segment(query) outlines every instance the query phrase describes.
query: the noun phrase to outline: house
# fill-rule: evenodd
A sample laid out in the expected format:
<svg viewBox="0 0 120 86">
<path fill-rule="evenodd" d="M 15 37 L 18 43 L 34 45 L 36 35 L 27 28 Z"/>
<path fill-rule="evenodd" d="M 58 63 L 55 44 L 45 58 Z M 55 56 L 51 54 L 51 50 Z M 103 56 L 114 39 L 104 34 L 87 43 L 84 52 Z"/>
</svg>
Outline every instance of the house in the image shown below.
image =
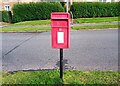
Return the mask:
<svg viewBox="0 0 120 86">
<path fill-rule="evenodd" d="M 2 0 L 4 1 L 1 0 L 0 4 L 2 8 L 3 9 L 0 9 L 1 10 L 5 10 L 10 11 L 12 8 L 14 4 L 25 3 L 33 2 L 37 2 L 50 1 L 58 1 L 56 0 Z M 120 0 L 69 0 L 70 4 L 72 4 L 72 2 L 119 2 Z M 65 1 L 65 2 L 68 0 L 57 0 L 60 1 Z"/>
<path fill-rule="evenodd" d="M 72 0 L 75 2 L 116 2 L 120 1 L 120 0 Z"/>
<path fill-rule="evenodd" d="M 12 8 L 14 4 L 25 3 L 34 2 L 38 2 L 42 0 L 4 0 L 1 2 L 2 8 L 1 10 L 5 10 L 10 11 Z"/>
</svg>

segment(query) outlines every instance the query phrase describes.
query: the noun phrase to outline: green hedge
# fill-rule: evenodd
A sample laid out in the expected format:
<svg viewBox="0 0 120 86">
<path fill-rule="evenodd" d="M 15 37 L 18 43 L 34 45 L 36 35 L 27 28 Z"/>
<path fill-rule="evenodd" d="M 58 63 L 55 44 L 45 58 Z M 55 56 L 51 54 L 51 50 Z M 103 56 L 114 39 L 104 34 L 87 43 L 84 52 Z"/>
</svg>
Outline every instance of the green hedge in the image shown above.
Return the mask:
<svg viewBox="0 0 120 86">
<path fill-rule="evenodd" d="M 11 11 L 2 11 L 2 20 L 3 22 L 7 22 L 11 23 L 12 21 L 12 16 Z"/>
<path fill-rule="evenodd" d="M 119 16 L 120 14 L 119 9 L 118 11 L 119 5 L 118 7 L 119 3 L 117 2 L 107 3 L 97 2 L 91 3 L 93 2 L 85 2 L 77 3 L 79 2 L 74 2 L 72 6 L 71 7 L 70 11 L 72 11 L 74 19 L 75 18 L 80 18 L 84 17 L 82 18 L 93 17 L 110 17 Z"/>
<path fill-rule="evenodd" d="M 50 19 L 50 13 L 53 12 L 63 12 L 64 10 L 64 8 L 60 5 L 62 4 L 58 3 L 52 2 L 54 3 L 46 2 L 36 2 L 38 3 L 34 3 L 24 4 L 26 3 L 22 4 L 18 4 L 14 5 L 13 10 L 13 22 L 17 22 L 31 20 L 35 20 L 42 19 L 40 20 L 45 19 Z"/>
</svg>

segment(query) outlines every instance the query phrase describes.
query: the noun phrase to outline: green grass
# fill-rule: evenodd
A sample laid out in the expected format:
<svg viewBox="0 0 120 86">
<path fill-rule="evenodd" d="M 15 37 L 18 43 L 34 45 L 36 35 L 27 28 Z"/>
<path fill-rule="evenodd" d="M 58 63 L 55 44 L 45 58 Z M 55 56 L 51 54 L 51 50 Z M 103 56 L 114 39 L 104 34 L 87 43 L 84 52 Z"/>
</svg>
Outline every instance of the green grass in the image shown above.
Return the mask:
<svg viewBox="0 0 120 86">
<path fill-rule="evenodd" d="M 0 32 L 35 32 L 44 31 L 48 31 L 52 28 L 48 27 L 40 27 L 36 28 L 32 27 L 28 27 L 26 28 L 0 28 Z M 102 25 L 88 26 L 72 26 L 71 29 L 76 30 L 89 29 L 99 29 L 112 28 L 118 28 L 118 25 L 110 24 L 106 25 Z"/>
<path fill-rule="evenodd" d="M 98 18 L 80 18 L 76 19 L 76 22 L 79 23 L 96 23 L 105 22 L 109 22 L 118 21 L 118 17 L 102 17 Z"/>
<path fill-rule="evenodd" d="M 0 32 L 35 32 L 44 31 L 48 31 L 52 28 L 48 27 L 38 27 L 36 28 L 32 27 L 28 27 L 26 28 L 0 28 Z M 102 25 L 88 26 L 72 26 L 71 29 L 75 30 L 88 29 L 99 29 L 112 28 L 118 28 L 118 25 L 110 24 L 106 25 Z"/>
<path fill-rule="evenodd" d="M 12 26 L 25 25 L 46 25 L 50 24 L 50 20 L 35 20 L 31 21 L 28 21 L 20 22 L 12 24 L 10 25 Z"/>
<path fill-rule="evenodd" d="M 8 24 L 8 27 L 0 28 L 0 32 L 32 32 L 45 31 L 49 31 L 50 29 L 50 27 L 49 26 L 47 27 L 41 26 L 44 25 L 48 25 L 50 24 L 50 20 L 36 20 L 32 21 L 28 21 L 20 22 L 13 24 Z M 82 18 L 75 20 L 79 23 L 88 23 L 103 22 L 107 22 L 118 21 L 118 17 L 105 17 L 103 18 Z M 72 26 L 71 28 L 75 30 L 86 29 L 97 29 L 112 28 L 118 28 L 118 25 L 116 24 L 111 24 L 103 25 L 105 24 L 101 25 L 89 26 Z M 37 26 L 38 24 L 38 27 L 36 28 L 33 26 Z M 25 26 L 26 26 L 28 27 L 23 27 Z M 6 23 L 1 23 L 4 24 Z M 10 25 L 10 29 L 9 27 Z M 13 25 L 13 29 L 12 27 Z M 18 29 L 17 27 L 18 25 Z M 22 27 L 20 27 L 21 25 Z"/>
<path fill-rule="evenodd" d="M 0 28 L 0 32 L 34 32 L 45 31 L 49 31 L 51 29 L 48 27 L 43 27 L 45 28 L 42 27 L 40 28 Z"/>
<path fill-rule="evenodd" d="M 2 79 L 3 84 L 85 84 L 83 85 L 88 84 L 98 84 L 98 85 L 101 84 L 117 84 L 120 79 L 117 77 L 120 77 L 120 73 L 112 71 L 86 71 L 70 70 L 66 70 L 64 71 L 63 82 L 59 79 L 59 71 L 57 70 L 52 70 L 46 71 L 48 70 L 43 70 L 41 71 L 24 72 L 20 71 L 22 72 L 17 72 L 12 74 L 8 73 L 4 73 Z M 97 86 L 95 85 L 93 85 L 95 86 Z"/>
<path fill-rule="evenodd" d="M 79 23 L 94 23 L 105 22 L 109 22 L 118 21 L 118 17 L 103 17 L 99 18 L 80 18 L 76 19 L 76 22 Z M 24 25 L 46 25 L 50 24 L 50 20 L 34 20 L 32 21 L 25 21 L 12 24 L 9 25 L 13 26 Z M 1 24 L 5 24 L 7 23 L 3 23 Z"/>
<path fill-rule="evenodd" d="M 88 29 L 99 29 L 112 28 L 118 28 L 118 25 L 110 24 L 106 24 L 108 25 L 101 25 L 89 26 L 72 26 L 71 28 L 75 30 Z"/>
</svg>

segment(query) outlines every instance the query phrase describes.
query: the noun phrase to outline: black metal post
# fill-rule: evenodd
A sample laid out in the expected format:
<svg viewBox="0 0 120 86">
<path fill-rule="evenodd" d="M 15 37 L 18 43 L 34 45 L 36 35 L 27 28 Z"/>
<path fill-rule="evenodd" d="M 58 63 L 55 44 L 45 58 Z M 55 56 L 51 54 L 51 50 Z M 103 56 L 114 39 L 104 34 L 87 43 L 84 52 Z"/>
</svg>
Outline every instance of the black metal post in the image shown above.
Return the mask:
<svg viewBox="0 0 120 86">
<path fill-rule="evenodd" d="M 64 49 L 60 48 L 60 79 L 62 79 L 63 75 L 63 50 Z"/>
</svg>

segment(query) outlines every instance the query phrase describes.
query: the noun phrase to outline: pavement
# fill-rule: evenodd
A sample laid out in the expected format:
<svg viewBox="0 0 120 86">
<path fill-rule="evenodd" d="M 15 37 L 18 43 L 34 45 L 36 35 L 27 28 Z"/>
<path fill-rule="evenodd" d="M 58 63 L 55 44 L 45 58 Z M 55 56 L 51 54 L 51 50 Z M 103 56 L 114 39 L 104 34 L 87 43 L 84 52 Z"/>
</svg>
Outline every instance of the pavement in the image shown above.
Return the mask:
<svg viewBox="0 0 120 86">
<path fill-rule="evenodd" d="M 105 29 L 103 30 L 79 30 L 81 31 L 72 30 L 70 34 L 71 34 L 70 39 L 70 48 L 68 49 L 64 49 L 64 69 L 84 70 L 112 70 L 117 71 L 118 69 L 118 30 L 116 29 Z M 0 33 L 0 35 L 2 34 L 2 40 L 1 38 L 2 44 L 2 67 L 3 71 L 10 71 L 27 70 L 31 70 L 50 69 L 58 69 L 59 67 L 59 49 L 52 49 L 51 44 L 51 37 L 50 32 L 42 32 L 40 33 Z"/>
</svg>

